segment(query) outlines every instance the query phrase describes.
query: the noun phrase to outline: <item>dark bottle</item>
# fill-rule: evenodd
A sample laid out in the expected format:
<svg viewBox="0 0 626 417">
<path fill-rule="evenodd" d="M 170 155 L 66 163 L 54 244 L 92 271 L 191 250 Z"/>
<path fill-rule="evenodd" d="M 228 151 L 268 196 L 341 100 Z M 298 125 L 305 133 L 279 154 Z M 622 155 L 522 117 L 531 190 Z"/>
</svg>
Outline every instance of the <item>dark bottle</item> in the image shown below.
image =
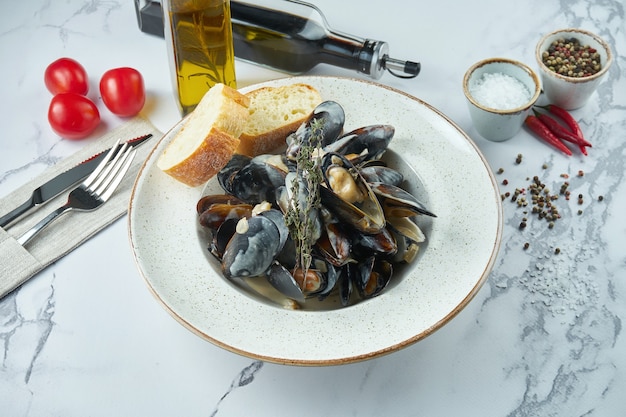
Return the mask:
<svg viewBox="0 0 626 417">
<path fill-rule="evenodd" d="M 296 74 L 307 72 L 317 65 L 323 63 L 356 71 L 376 79 L 380 78 L 386 70 L 397 77 L 410 78 L 417 76 L 420 70 L 420 63 L 395 59 L 388 56 L 389 47 L 386 42 L 358 37 L 337 32 L 331 29 L 321 11 L 312 4 L 296 0 L 230 0 L 235 56 L 240 59 L 281 71 Z M 145 31 L 141 23 L 142 17 L 148 9 L 139 7 L 136 0 L 136 8 L 141 30 L 158 35 L 157 31 Z M 148 4 L 153 7 L 156 1 L 147 0 Z M 152 15 L 143 17 L 152 19 Z"/>
<path fill-rule="evenodd" d="M 412 78 L 420 72 L 420 63 L 397 60 L 389 57 L 387 43 L 381 41 L 361 38 L 336 32 L 331 29 L 321 11 L 315 5 L 295 0 L 255 0 L 251 1 L 233 0 L 231 6 L 235 54 L 238 58 L 290 73 L 297 74 L 307 72 L 320 63 L 328 64 L 357 71 L 378 80 L 386 70 L 397 76 Z"/>
</svg>

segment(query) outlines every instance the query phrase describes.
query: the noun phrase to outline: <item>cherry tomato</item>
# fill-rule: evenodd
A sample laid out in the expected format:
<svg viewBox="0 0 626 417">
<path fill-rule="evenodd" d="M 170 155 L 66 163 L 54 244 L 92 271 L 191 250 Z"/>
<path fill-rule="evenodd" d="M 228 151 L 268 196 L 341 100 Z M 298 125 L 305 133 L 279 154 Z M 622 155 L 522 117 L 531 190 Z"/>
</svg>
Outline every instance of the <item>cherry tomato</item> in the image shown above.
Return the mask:
<svg viewBox="0 0 626 417">
<path fill-rule="evenodd" d="M 110 111 L 118 116 L 125 117 L 134 116 L 143 108 L 145 101 L 145 92 L 143 78 L 141 74 L 135 69 L 127 67 L 122 67 L 109 70 L 103 74 L 99 85 L 101 96 L 105 105 Z"/>
<path fill-rule="evenodd" d="M 45 70 L 44 79 L 47 89 L 54 95 L 61 93 L 66 93 L 70 92 L 82 95 L 86 95 L 89 89 L 87 73 L 81 64 L 70 58 L 60 58 L 49 65 Z"/>
<path fill-rule="evenodd" d="M 51 101 L 48 112 L 48 120 L 53 130 L 62 137 L 69 139 L 81 139 L 86 137 L 94 131 L 100 122 L 100 114 L 95 104 L 89 99 L 82 95 L 74 93 L 62 93 L 54 96 Z"/>
</svg>

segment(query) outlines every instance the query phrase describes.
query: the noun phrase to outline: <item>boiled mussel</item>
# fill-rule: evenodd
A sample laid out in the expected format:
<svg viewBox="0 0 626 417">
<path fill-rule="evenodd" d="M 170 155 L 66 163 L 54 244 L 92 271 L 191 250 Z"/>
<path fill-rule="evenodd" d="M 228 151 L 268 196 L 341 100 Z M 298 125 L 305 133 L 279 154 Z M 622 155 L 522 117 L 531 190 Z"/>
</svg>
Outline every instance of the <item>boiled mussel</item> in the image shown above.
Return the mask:
<svg viewBox="0 0 626 417">
<path fill-rule="evenodd" d="M 352 163 L 342 155 L 334 153 L 329 153 L 324 155 L 322 163 L 324 186 L 320 187 L 320 193 L 322 204 L 336 216 L 341 221 L 346 223 L 364 233 L 379 233 L 385 225 L 385 219 L 383 211 L 377 198 L 367 183 Z"/>
<path fill-rule="evenodd" d="M 295 132 L 288 136 L 286 140 L 287 144 L 286 156 L 288 160 L 295 161 L 302 147 L 311 145 L 311 138 L 314 133 L 314 129 L 318 129 L 318 132 L 321 148 L 335 141 L 342 134 L 345 121 L 345 113 L 342 106 L 333 101 L 325 101 L 318 105 L 314 110 L 310 116 Z"/>
<path fill-rule="evenodd" d="M 356 129 L 344 135 L 322 149 L 326 152 L 337 153 L 343 155 L 350 160 L 353 164 L 357 165 L 366 161 L 377 160 L 381 158 L 388 148 L 390 142 L 394 135 L 395 129 L 389 125 L 373 125 Z"/>
<path fill-rule="evenodd" d="M 264 215 L 260 214 L 247 218 L 241 218 L 237 224 L 235 233 L 226 246 L 222 259 L 222 268 L 224 275 L 228 278 L 239 278 L 260 276 L 266 272 L 282 249 L 288 237 L 288 230 L 285 228 L 282 215 Z"/>
<path fill-rule="evenodd" d="M 369 183 L 372 190 L 379 198 L 386 216 L 393 217 L 408 217 L 419 214 L 434 217 L 438 217 L 425 207 L 426 206 L 410 193 L 397 186 L 380 182 Z"/>
<path fill-rule="evenodd" d="M 404 176 L 396 170 L 381 164 L 363 164 L 359 166 L 359 172 L 369 184 L 376 183 L 381 183 L 399 187 L 401 186 L 404 180 Z"/>
<path fill-rule="evenodd" d="M 245 158 L 237 158 L 238 161 L 231 166 L 229 162 L 226 168 L 218 173 L 218 178 L 223 189 L 228 193 L 251 204 L 256 204 L 266 201 L 273 203 L 275 199 L 276 188 L 284 185 L 286 172 L 275 165 L 267 163 L 263 156 L 246 160 Z"/>
</svg>

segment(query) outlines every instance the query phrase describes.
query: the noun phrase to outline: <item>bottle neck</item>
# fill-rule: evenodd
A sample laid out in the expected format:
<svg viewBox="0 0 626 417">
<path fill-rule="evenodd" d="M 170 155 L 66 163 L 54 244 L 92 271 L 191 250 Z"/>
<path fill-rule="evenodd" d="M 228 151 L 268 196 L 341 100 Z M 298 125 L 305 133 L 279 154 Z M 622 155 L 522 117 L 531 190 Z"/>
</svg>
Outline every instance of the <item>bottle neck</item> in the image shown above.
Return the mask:
<svg viewBox="0 0 626 417">
<path fill-rule="evenodd" d="M 383 57 L 387 54 L 388 48 L 385 42 L 368 39 L 364 39 L 331 31 L 328 31 L 326 36 L 321 42 L 321 49 L 319 53 L 319 60 L 323 63 L 356 71 L 376 79 L 380 78 L 384 72 Z"/>
</svg>

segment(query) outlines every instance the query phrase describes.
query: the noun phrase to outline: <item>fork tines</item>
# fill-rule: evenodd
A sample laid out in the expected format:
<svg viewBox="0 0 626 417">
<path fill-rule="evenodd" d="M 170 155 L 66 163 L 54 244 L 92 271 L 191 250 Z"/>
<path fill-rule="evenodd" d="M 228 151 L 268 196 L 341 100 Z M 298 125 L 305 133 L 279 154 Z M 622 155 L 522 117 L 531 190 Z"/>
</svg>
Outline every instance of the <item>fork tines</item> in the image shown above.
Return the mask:
<svg viewBox="0 0 626 417">
<path fill-rule="evenodd" d="M 120 145 L 120 139 L 115 144 L 109 151 L 103 160 L 86 180 L 82 184 L 85 189 L 91 193 L 99 196 L 105 202 L 119 185 L 128 169 L 129 169 L 136 151 L 129 147 L 127 143 Z"/>
</svg>

